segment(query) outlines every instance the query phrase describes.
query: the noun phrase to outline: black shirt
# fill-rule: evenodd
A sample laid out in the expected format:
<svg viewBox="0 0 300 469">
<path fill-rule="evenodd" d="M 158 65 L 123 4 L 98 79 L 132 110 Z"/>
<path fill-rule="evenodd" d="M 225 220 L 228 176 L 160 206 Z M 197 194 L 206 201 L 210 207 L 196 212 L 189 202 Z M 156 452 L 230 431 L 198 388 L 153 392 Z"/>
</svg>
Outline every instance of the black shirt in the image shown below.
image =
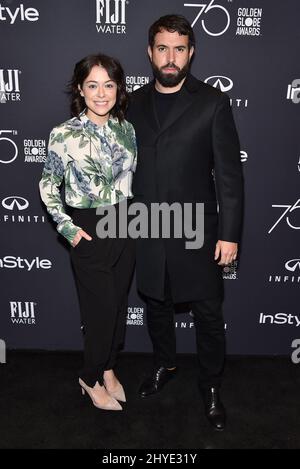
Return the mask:
<svg viewBox="0 0 300 469">
<path fill-rule="evenodd" d="M 180 90 L 176 92 L 172 93 L 162 93 L 154 89 L 154 97 L 156 112 L 160 125 L 161 126 L 162 126 L 169 112 L 178 96 L 180 92 Z"/>
</svg>

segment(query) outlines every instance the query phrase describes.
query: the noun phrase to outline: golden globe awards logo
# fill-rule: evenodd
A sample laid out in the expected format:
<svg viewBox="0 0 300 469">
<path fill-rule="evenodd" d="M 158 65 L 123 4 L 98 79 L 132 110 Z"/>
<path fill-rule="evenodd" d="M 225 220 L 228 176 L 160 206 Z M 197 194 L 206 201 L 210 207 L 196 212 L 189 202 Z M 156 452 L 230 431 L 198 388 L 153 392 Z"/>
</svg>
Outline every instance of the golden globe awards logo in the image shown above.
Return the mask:
<svg viewBox="0 0 300 469">
<path fill-rule="evenodd" d="M 107 34 L 126 34 L 126 7 L 129 2 L 126 0 L 96 0 L 96 26 L 97 32 Z"/>
<path fill-rule="evenodd" d="M 24 154 L 25 158 L 24 161 L 28 163 L 44 163 L 46 160 L 47 154 L 47 150 L 46 141 L 43 139 L 24 139 Z"/>
<path fill-rule="evenodd" d="M 223 270 L 222 275 L 224 280 L 236 280 L 237 278 L 237 272 L 238 262 L 235 260 L 230 264 L 224 267 L 223 266 Z"/>
<path fill-rule="evenodd" d="M 150 77 L 146 76 L 126 76 L 126 86 L 127 92 L 132 92 L 149 83 L 150 81 Z"/>
<path fill-rule="evenodd" d="M 260 36 L 261 32 L 261 26 L 262 12 L 263 12 L 262 8 L 238 8 L 237 27 L 236 31 L 236 35 L 243 36 Z"/>
<path fill-rule="evenodd" d="M 144 308 L 140 307 L 128 307 L 127 310 L 127 325 L 132 325 L 130 326 L 136 325 L 134 326 L 139 326 L 143 325 L 143 322 Z"/>
<path fill-rule="evenodd" d="M 7 164 L 14 162 L 17 158 L 19 153 L 19 149 L 15 140 L 18 135 L 18 130 L 6 129 L 4 130 L 0 128 L 0 163 Z M 40 139 L 28 138 L 23 140 L 24 161 L 28 163 L 45 163 L 47 156 L 47 143 L 45 139 Z"/>
</svg>

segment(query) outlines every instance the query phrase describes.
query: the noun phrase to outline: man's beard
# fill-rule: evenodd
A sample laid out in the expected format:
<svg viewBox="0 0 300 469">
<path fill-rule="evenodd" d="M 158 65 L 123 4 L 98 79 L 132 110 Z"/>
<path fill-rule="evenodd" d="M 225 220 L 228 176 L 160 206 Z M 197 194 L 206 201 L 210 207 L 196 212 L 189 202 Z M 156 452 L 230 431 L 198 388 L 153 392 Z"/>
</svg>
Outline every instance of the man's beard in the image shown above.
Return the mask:
<svg viewBox="0 0 300 469">
<path fill-rule="evenodd" d="M 189 62 L 187 62 L 185 66 L 181 69 L 171 62 L 164 66 L 160 68 L 158 68 L 152 61 L 152 68 L 154 76 L 162 86 L 167 87 L 174 87 L 178 85 L 186 76 L 189 70 Z M 164 73 L 162 70 L 166 68 L 172 68 L 176 69 L 178 73 Z"/>
</svg>

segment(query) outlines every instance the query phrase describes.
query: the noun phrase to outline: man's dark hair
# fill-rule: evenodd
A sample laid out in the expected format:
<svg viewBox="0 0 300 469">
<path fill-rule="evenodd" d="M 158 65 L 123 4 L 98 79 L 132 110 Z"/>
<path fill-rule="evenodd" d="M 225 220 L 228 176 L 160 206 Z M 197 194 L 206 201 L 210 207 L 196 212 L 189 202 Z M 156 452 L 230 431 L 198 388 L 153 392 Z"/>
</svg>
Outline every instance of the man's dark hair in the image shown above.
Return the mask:
<svg viewBox="0 0 300 469">
<path fill-rule="evenodd" d="M 163 30 L 167 30 L 169 32 L 177 32 L 181 35 L 188 35 L 189 41 L 188 46 L 190 50 L 191 47 L 195 47 L 195 38 L 193 30 L 190 23 L 184 16 L 172 14 L 173 15 L 166 15 L 161 17 L 150 26 L 148 36 L 148 40 L 149 46 L 153 49 L 155 39 L 155 35 Z"/>
</svg>

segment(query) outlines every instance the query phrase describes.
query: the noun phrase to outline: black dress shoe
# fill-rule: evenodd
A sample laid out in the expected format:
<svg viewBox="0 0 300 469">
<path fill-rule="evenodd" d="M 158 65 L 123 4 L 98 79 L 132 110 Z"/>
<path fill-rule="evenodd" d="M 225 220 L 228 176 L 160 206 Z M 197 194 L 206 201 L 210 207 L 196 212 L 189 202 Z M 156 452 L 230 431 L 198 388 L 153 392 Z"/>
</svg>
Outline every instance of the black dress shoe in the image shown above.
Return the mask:
<svg viewBox="0 0 300 469">
<path fill-rule="evenodd" d="M 169 369 L 162 367 L 154 369 L 153 374 L 144 381 L 140 387 L 139 392 L 140 397 L 144 398 L 159 392 L 168 381 L 175 376 L 176 372 L 176 368 L 172 370 L 167 370 Z"/>
<path fill-rule="evenodd" d="M 219 393 L 219 389 L 216 387 L 210 387 L 202 390 L 202 394 L 205 408 L 205 414 L 207 418 L 210 423 L 216 430 L 221 431 L 225 429 L 226 416 L 225 409 L 221 401 Z"/>
</svg>

